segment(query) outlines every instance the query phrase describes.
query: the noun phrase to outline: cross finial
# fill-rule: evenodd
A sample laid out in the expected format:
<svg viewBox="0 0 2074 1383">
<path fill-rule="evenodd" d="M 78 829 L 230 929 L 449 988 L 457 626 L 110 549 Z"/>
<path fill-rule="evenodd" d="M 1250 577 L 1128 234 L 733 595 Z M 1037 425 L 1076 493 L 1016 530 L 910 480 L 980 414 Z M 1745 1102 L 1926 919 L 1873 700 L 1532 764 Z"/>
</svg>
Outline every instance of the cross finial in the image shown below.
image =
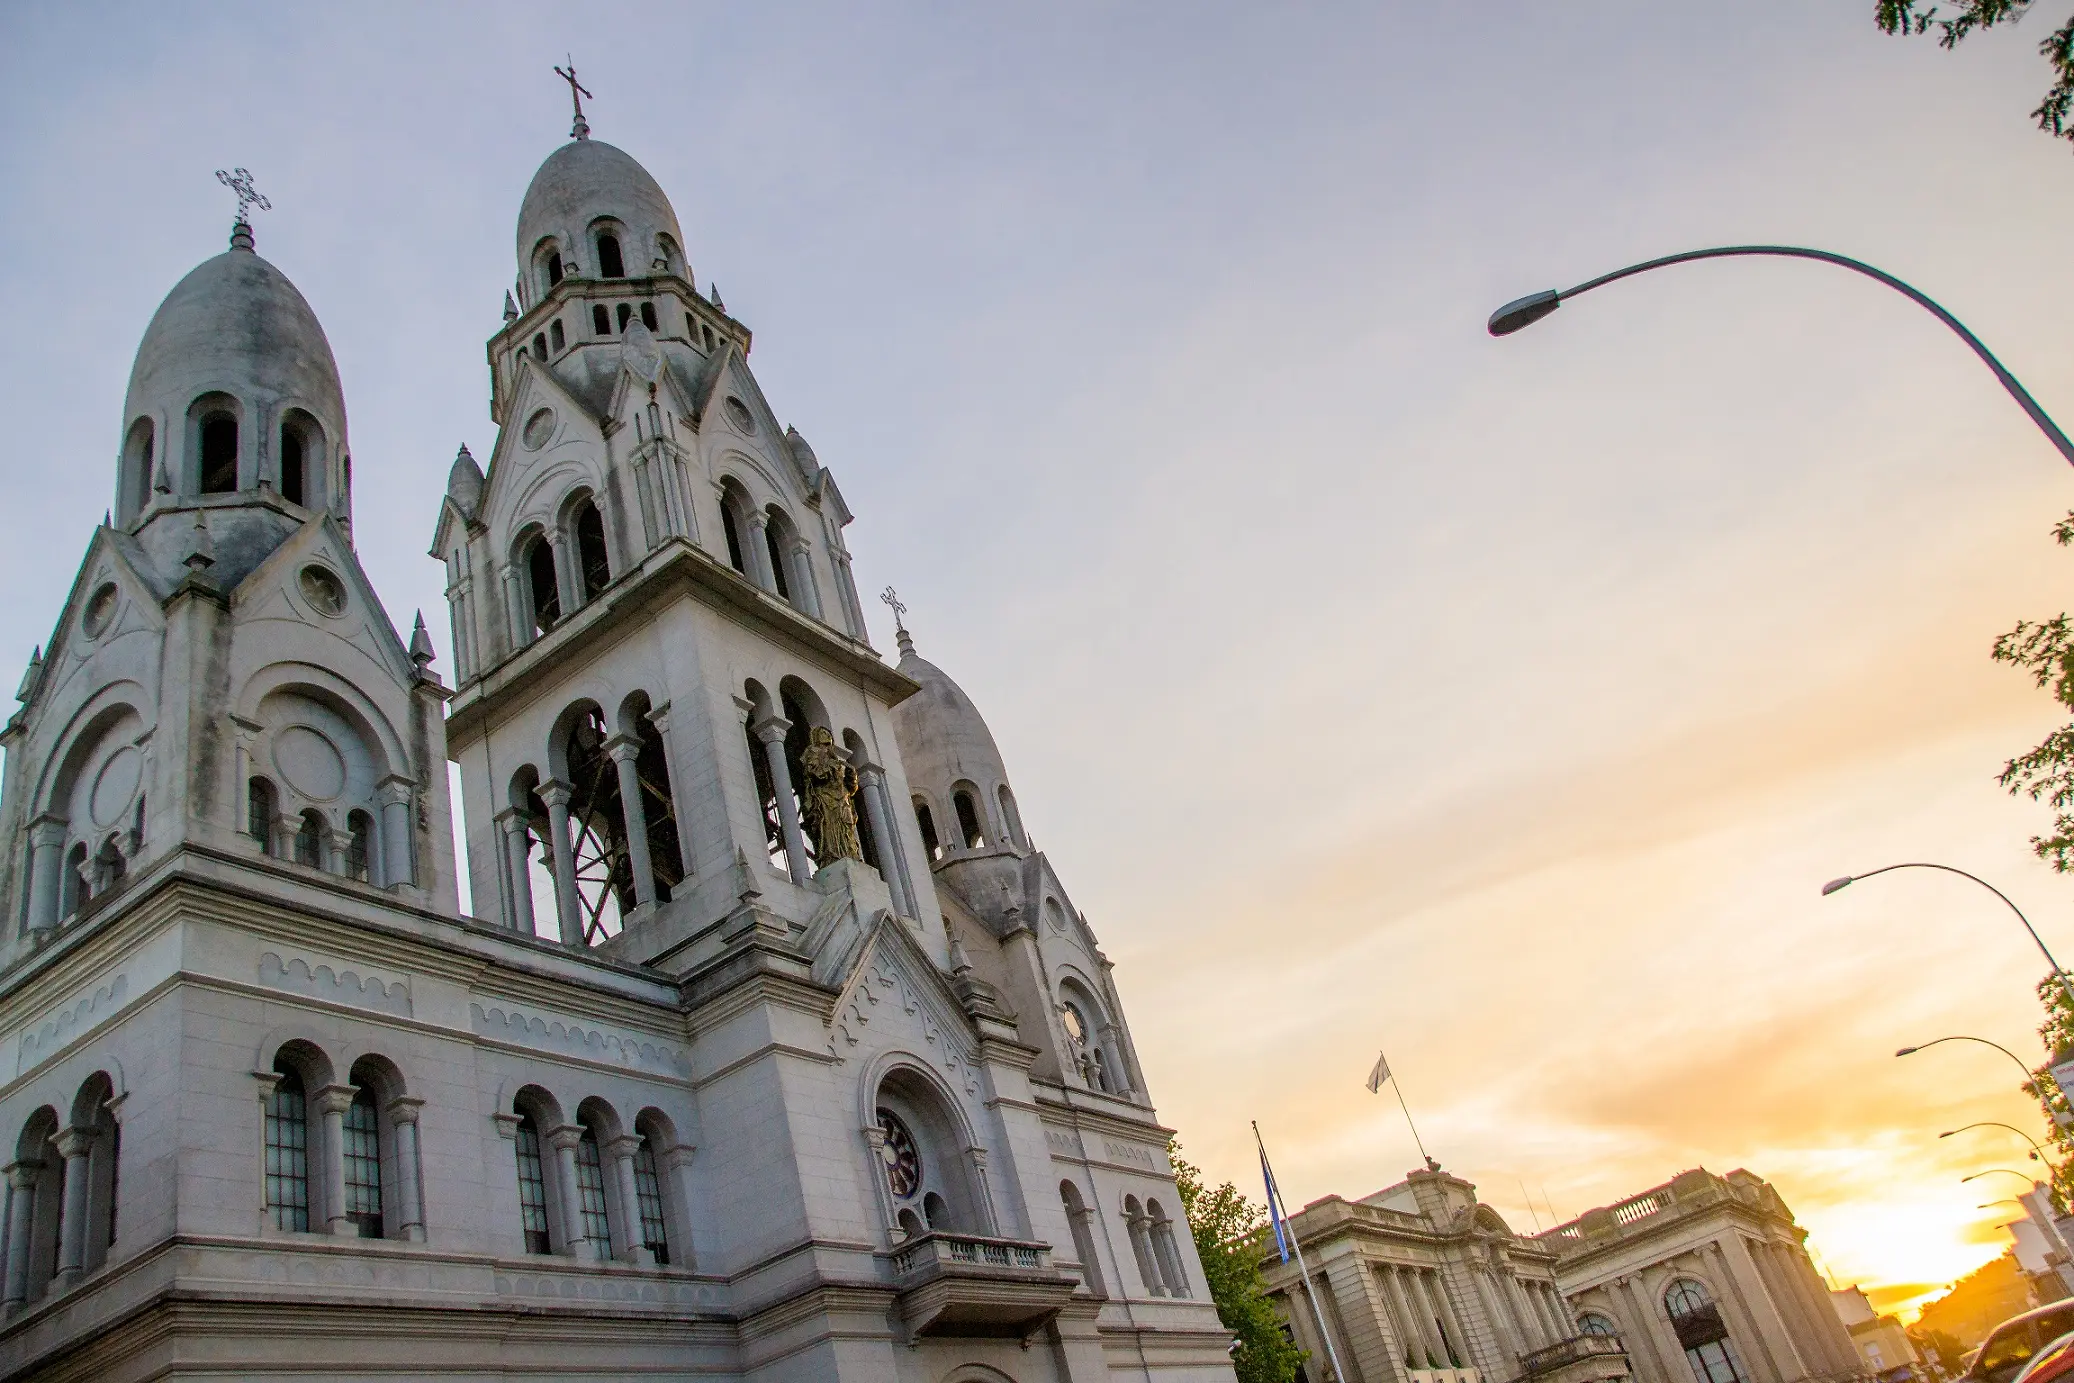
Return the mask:
<svg viewBox="0 0 2074 1383">
<path fill-rule="evenodd" d="M 581 106 L 582 97 L 594 95 L 579 84 L 572 56 L 565 56 L 566 68 L 558 66 L 553 70 L 568 83 L 571 89 L 573 111 L 572 138 L 578 140 L 587 140 L 590 131 Z"/>
<path fill-rule="evenodd" d="M 271 210 L 270 201 L 254 187 L 252 176 L 247 169 L 240 167 L 228 172 L 218 169 L 215 173 L 217 180 L 231 190 L 237 198 L 237 209 L 233 232 L 234 246 L 238 241 L 242 229 L 244 242 L 243 248 L 251 249 L 249 210 L 254 207 L 263 210 Z"/>
<path fill-rule="evenodd" d="M 894 588 L 889 584 L 880 595 L 879 599 L 892 610 L 896 617 L 896 628 L 904 631 L 903 617 L 909 607 L 900 601 Z"/>
</svg>

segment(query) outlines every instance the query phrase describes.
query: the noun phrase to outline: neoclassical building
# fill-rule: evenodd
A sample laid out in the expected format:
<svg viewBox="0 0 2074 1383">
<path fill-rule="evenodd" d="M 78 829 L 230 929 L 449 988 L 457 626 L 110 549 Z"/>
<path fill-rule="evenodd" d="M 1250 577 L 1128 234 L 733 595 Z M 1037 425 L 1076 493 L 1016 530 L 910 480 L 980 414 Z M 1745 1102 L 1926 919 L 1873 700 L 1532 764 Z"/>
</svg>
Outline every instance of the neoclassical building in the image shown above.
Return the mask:
<svg viewBox="0 0 2074 1383">
<path fill-rule="evenodd" d="M 1559 1383 L 1619 1383 L 1631 1374 L 1621 1341 L 1579 1328 L 1557 1286 L 1555 1249 L 1513 1231 L 1495 1209 L 1477 1199 L 1474 1185 L 1433 1166 L 1355 1202 L 1333 1195 L 1308 1204 L 1286 1222 L 1311 1271 L 1308 1285 L 1296 1264 L 1270 1251 L 1263 1264 L 1271 1298 L 1295 1342 L 1309 1352 L 1305 1375 L 1322 1383 L 1508 1383 L 1516 1378 Z M 1336 1378 L 1331 1365 L 1335 1349 L 1346 1375 Z M 1320 1335 L 1319 1318 L 1333 1334 L 1331 1349 Z"/>
<path fill-rule="evenodd" d="M 1840 1383 L 1871 1377 L 1806 1252 L 1806 1233 L 1771 1184 L 1741 1168 L 1721 1176 L 1697 1169 L 1539 1235 L 1537 1241 L 1556 1254 L 1556 1273 L 1580 1327 L 1624 1341 L 1638 1383 Z"/>
<path fill-rule="evenodd" d="M 356 560 L 348 417 L 333 355 L 313 311 L 245 225 L 170 292 L 142 338 L 119 423 L 114 502 L 5 728 L 0 861 L 0 1136 L 7 1144 L 0 1375 L 10 1379 L 543 1377 L 813 1380 L 1218 1380 L 1232 1377 L 1108 959 L 1022 821 L 1002 758 L 974 704 L 901 633 L 897 665 L 868 643 L 838 486 L 804 438 L 781 422 L 749 369 L 750 331 L 695 281 L 672 203 L 633 157 L 590 137 L 582 119 L 542 165 L 518 211 L 516 281 L 488 350 L 496 439 L 483 466 L 462 449 L 433 527 L 432 555 L 446 566 L 454 665 L 447 685 L 422 622 L 400 638 Z M 451 844 L 448 761 L 458 766 L 465 851 Z M 457 908 L 457 869 L 467 868 L 473 916 Z"/>
</svg>

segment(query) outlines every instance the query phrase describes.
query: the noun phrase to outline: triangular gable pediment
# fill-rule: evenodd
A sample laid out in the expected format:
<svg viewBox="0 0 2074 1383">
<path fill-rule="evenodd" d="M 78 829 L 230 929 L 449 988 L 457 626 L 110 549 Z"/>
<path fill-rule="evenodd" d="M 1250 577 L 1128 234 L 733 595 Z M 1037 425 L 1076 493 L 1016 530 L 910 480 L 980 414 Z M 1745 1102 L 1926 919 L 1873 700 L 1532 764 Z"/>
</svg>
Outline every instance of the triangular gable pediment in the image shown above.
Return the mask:
<svg viewBox="0 0 2074 1383">
<path fill-rule="evenodd" d="M 906 923 L 883 911 L 853 952 L 855 960 L 843 982 L 829 1021 L 829 1051 L 840 1061 L 867 1044 L 884 1045 L 887 1033 L 896 1033 L 916 1054 L 929 1056 L 967 1093 L 978 1094 L 977 1066 L 978 1046 L 973 1027 L 947 980 L 915 940 Z"/>
<path fill-rule="evenodd" d="M 62 684 L 73 660 L 92 656 L 80 632 L 87 604 L 104 584 L 114 583 L 119 595 L 110 623 L 93 639 L 94 644 L 137 629 L 164 629 L 163 601 L 172 590 L 154 579 L 149 558 L 131 536 L 105 525 L 97 528 L 43 651 L 43 665 L 23 709 L 32 709 L 48 690 Z"/>
<path fill-rule="evenodd" d="M 301 568 L 319 557 L 344 580 L 347 588 L 346 608 L 338 616 L 337 632 L 349 642 L 356 642 L 351 631 L 364 627 L 380 657 L 401 685 L 409 685 L 417 676 L 406 647 L 345 536 L 329 513 L 306 522 L 242 580 L 231 594 L 233 608 L 240 619 L 283 618 L 314 624 L 303 611 L 309 597 L 290 585 L 299 581 Z"/>
<path fill-rule="evenodd" d="M 777 441 L 769 449 L 781 453 L 785 469 L 793 478 L 799 493 L 804 496 L 815 496 L 817 473 L 807 471 L 796 452 L 786 439 L 786 430 L 776 416 L 747 363 L 730 345 L 730 359 L 721 377 L 746 401 L 756 419 L 759 433 Z"/>
<path fill-rule="evenodd" d="M 1063 935 L 1085 952 L 1091 962 L 1098 965 L 1105 959 L 1091 928 L 1070 899 L 1063 882 L 1043 851 L 1034 851 L 1025 857 L 1023 878 L 1026 914 L 1031 922 L 1042 931 L 1056 931 L 1044 916 L 1044 900 L 1048 897 L 1056 901 L 1068 921 Z"/>
<path fill-rule="evenodd" d="M 608 414 L 623 426 L 635 426 L 635 414 L 648 402 L 649 382 L 623 360 L 614 383 Z M 657 402 L 665 409 L 679 416 L 690 417 L 693 411 L 690 399 L 683 393 L 674 372 L 659 366 L 656 382 Z"/>
<path fill-rule="evenodd" d="M 487 525 L 508 491 L 521 490 L 535 461 L 547 455 L 567 440 L 566 431 L 570 421 L 580 419 L 587 430 L 584 438 L 602 448 L 603 434 L 600 422 L 587 405 L 551 372 L 526 358 L 514 387 L 512 407 L 492 446 L 482 493 L 472 524 Z M 557 429 L 538 449 L 525 446 L 522 434 L 528 418 L 543 405 L 557 412 Z"/>
</svg>

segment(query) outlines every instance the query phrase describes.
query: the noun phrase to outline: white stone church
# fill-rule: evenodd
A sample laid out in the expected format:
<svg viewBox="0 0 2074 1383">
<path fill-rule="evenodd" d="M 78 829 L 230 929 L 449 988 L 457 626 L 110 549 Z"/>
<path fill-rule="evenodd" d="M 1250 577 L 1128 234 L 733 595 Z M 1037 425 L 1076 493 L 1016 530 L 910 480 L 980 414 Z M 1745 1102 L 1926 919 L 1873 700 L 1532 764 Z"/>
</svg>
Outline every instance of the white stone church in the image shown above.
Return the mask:
<svg viewBox="0 0 2074 1383">
<path fill-rule="evenodd" d="M 870 646 L 844 533 L 852 514 L 805 438 L 781 423 L 749 370 L 750 331 L 695 281 L 671 201 L 634 158 L 590 137 L 579 113 L 575 136 L 542 163 L 519 207 L 516 286 L 488 348 L 497 439 L 484 467 L 462 449 L 432 532 L 448 578 L 454 666 L 447 686 L 423 626 L 400 638 L 357 561 L 347 409 L 325 332 L 289 278 L 259 255 L 242 209 L 229 246 L 174 286 L 140 342 L 121 418 L 114 502 L 3 732 L 0 1129 L 7 1159 L 0 1379 L 861 1379 L 931 1383 L 1232 1377 L 1108 960 L 1024 825 L 996 745 L 972 702 L 901 633 L 897 667 Z M 451 845 L 448 761 L 460 767 L 465 863 Z M 466 867 L 475 916 L 458 911 L 458 868 Z"/>
</svg>

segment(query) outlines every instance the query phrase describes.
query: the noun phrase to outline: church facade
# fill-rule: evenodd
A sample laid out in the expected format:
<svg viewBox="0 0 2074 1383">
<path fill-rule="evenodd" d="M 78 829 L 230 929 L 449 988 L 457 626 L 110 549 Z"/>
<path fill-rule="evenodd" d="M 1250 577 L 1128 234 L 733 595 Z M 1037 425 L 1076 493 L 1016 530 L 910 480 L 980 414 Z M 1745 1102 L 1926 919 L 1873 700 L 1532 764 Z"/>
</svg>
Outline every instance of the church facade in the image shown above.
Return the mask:
<svg viewBox="0 0 2074 1383">
<path fill-rule="evenodd" d="M 488 350 L 497 437 L 484 466 L 463 448 L 433 526 L 432 556 L 446 565 L 454 669 L 442 679 L 424 623 L 399 637 L 354 555 L 353 462 L 341 383 L 320 323 L 245 224 L 168 294 L 140 343 L 121 419 L 114 504 L 6 725 L 0 801 L 0 1133 L 8 1154 L 0 1258 L 0 1378 L 554 1379 L 1227 1380 L 1232 1374 L 1107 958 L 1046 857 L 1030 844 L 1000 753 L 972 701 L 901 632 L 896 665 L 871 648 L 844 532 L 852 517 L 831 474 L 764 397 L 749 367 L 750 331 L 695 281 L 671 201 L 633 157 L 590 137 L 579 113 L 574 137 L 543 162 L 519 210 L 516 281 Z M 448 762 L 458 766 L 465 849 L 452 847 Z"/>
</svg>

